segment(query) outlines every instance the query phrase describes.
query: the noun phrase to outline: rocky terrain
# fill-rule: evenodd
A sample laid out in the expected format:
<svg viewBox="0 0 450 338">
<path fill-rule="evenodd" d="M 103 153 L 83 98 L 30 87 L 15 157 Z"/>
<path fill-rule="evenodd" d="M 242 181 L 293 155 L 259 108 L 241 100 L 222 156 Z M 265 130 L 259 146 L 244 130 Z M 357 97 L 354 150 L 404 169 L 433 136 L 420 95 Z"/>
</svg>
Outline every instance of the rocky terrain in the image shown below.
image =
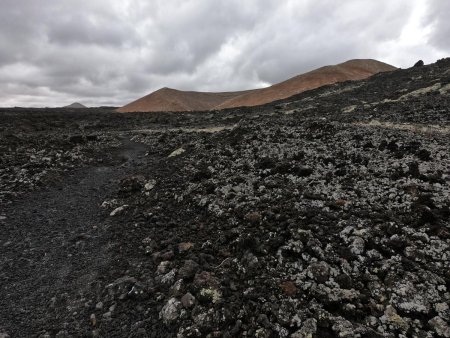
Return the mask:
<svg viewBox="0 0 450 338">
<path fill-rule="evenodd" d="M 0 337 L 300 337 L 450 337 L 450 59 L 442 59 L 435 64 L 379 74 L 358 82 L 345 82 L 319 88 L 264 106 L 210 112 L 122 114 L 107 110 L 0 110 Z"/>
<path fill-rule="evenodd" d="M 183 91 L 170 88 L 162 88 L 130 103 L 118 109 L 119 112 L 153 112 L 172 111 L 176 112 L 218 110 L 229 108 L 258 106 L 290 97 L 308 90 L 335 83 L 354 80 L 361 80 L 380 72 L 392 71 L 397 68 L 379 61 L 368 59 L 355 59 L 337 65 L 325 66 L 303 74 L 298 75 L 287 80 L 264 88 L 243 91 L 215 93 L 208 92 Z"/>
</svg>

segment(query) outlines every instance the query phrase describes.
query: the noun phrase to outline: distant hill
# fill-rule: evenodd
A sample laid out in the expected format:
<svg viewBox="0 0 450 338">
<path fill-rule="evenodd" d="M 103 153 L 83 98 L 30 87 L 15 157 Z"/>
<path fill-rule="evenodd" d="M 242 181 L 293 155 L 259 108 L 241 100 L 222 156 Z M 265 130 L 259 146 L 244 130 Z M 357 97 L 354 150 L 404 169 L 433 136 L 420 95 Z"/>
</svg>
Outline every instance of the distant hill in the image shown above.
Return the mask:
<svg viewBox="0 0 450 338">
<path fill-rule="evenodd" d="M 305 91 L 317 88 L 321 86 L 351 80 L 361 80 L 377 73 L 395 70 L 397 68 L 382 62 L 370 59 L 355 59 L 336 65 L 322 67 L 307 73 L 296 76 L 285 81 L 266 88 L 234 92 L 224 92 L 218 93 L 206 92 L 184 91 L 168 88 L 163 88 L 128 104 L 116 111 L 123 112 L 192 111 L 220 109 L 230 108 L 244 106 L 254 106 L 263 104 L 286 98 Z"/>
<path fill-rule="evenodd" d="M 245 93 L 243 92 L 234 92 L 212 93 L 206 92 L 184 91 L 168 88 L 162 88 L 117 110 L 120 112 L 133 112 L 137 111 L 142 112 L 171 111 L 194 111 L 209 110 Z"/>
<path fill-rule="evenodd" d="M 68 108 L 75 109 L 88 108 L 82 104 L 78 103 L 79 102 L 75 102 L 67 106 L 62 107 L 64 108 Z"/>
</svg>

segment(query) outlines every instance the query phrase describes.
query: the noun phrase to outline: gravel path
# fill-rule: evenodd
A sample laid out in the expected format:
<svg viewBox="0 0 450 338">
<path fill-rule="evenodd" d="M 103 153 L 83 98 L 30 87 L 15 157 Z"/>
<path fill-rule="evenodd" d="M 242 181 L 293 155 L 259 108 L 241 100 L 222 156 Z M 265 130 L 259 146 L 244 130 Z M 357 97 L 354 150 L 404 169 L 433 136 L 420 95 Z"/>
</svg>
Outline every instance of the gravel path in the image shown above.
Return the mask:
<svg viewBox="0 0 450 338">
<path fill-rule="evenodd" d="M 77 312 L 77 307 L 83 307 L 88 300 L 79 296 L 95 289 L 95 284 L 112 263 L 108 248 L 110 235 L 105 227 L 105 216 L 100 206 L 105 199 L 112 191 L 114 182 L 139 165 L 140 158 L 145 152 L 143 145 L 124 139 L 120 148 L 115 149 L 113 161 L 109 166 L 91 166 L 66 173 L 58 184 L 27 194 L 24 198 L 2 210 L 0 253 L 0 308 L 0 333 L 2 329 L 14 337 L 29 337 L 51 331 L 54 326 L 60 330 L 68 319 L 78 319 L 83 322 L 82 314 Z"/>
</svg>

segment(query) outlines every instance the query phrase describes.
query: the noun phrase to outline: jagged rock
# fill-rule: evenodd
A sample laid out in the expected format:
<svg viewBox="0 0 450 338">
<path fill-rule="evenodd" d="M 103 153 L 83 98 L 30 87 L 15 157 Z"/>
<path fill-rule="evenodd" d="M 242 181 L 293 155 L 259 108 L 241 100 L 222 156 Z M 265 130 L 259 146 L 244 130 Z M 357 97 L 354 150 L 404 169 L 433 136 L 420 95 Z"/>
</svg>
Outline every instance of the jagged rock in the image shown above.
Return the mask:
<svg viewBox="0 0 450 338">
<path fill-rule="evenodd" d="M 450 327 L 441 317 L 437 316 L 428 321 L 429 325 L 433 328 L 437 335 L 443 337 L 450 337 Z"/>
<path fill-rule="evenodd" d="M 298 289 L 297 288 L 294 282 L 290 281 L 285 281 L 280 284 L 280 287 L 286 295 L 291 296 L 291 297 L 295 295 L 296 294 Z"/>
<path fill-rule="evenodd" d="M 181 298 L 181 302 L 183 306 L 183 307 L 188 308 L 192 307 L 195 303 L 195 298 L 192 294 L 188 292 Z"/>
<path fill-rule="evenodd" d="M 148 191 L 152 190 L 155 186 L 157 182 L 157 181 L 152 179 L 152 180 L 147 181 L 144 186 L 144 188 L 147 192 Z"/>
<path fill-rule="evenodd" d="M 399 329 L 406 332 L 409 327 L 409 326 L 408 322 L 403 319 L 402 317 L 397 314 L 397 312 L 393 306 L 389 305 L 385 308 L 384 314 L 381 318 L 381 321 L 384 322 L 395 329 Z"/>
<path fill-rule="evenodd" d="M 128 205 L 123 205 L 119 207 L 118 207 L 111 212 L 110 215 L 110 216 L 114 217 L 113 216 L 119 215 L 124 212 L 125 209 L 128 208 Z"/>
<path fill-rule="evenodd" d="M 329 265 L 325 262 L 321 261 L 323 262 L 312 263 L 308 268 L 308 275 L 309 277 L 314 279 L 318 282 L 320 283 L 324 283 L 328 280 L 329 276 L 329 269 L 330 271 Z"/>
<path fill-rule="evenodd" d="M 171 158 L 169 157 L 174 157 L 178 156 L 182 154 L 186 151 L 184 148 L 179 148 L 175 150 L 171 153 L 170 153 L 168 157 Z"/>
<path fill-rule="evenodd" d="M 181 314 L 182 304 L 175 298 L 170 298 L 161 310 L 159 314 L 159 318 L 162 319 L 165 324 L 168 325 L 177 320 Z"/>
<path fill-rule="evenodd" d="M 354 329 L 352 323 L 342 318 L 338 317 L 339 318 L 334 319 L 334 323 L 332 327 L 332 330 L 336 333 L 338 337 L 354 337 L 355 335 Z"/>
<path fill-rule="evenodd" d="M 124 193 L 130 193 L 138 191 L 140 191 L 143 187 L 145 183 L 145 179 L 144 176 L 140 175 L 135 175 L 137 176 L 133 176 L 127 177 L 121 180 L 119 192 L 123 194 Z"/>
<path fill-rule="evenodd" d="M 186 260 L 184 263 L 184 265 L 179 269 L 178 273 L 178 277 L 184 279 L 189 279 L 195 276 L 196 273 L 199 268 L 199 265 L 194 261 L 190 260 Z"/>
<path fill-rule="evenodd" d="M 189 250 L 193 248 L 194 246 L 194 244 L 190 242 L 183 242 L 178 244 L 178 248 L 179 252 L 184 252 Z"/>
<path fill-rule="evenodd" d="M 302 328 L 291 335 L 291 338 L 311 338 L 316 334 L 317 328 L 317 323 L 316 319 L 312 318 L 309 318 L 303 323 Z"/>
</svg>

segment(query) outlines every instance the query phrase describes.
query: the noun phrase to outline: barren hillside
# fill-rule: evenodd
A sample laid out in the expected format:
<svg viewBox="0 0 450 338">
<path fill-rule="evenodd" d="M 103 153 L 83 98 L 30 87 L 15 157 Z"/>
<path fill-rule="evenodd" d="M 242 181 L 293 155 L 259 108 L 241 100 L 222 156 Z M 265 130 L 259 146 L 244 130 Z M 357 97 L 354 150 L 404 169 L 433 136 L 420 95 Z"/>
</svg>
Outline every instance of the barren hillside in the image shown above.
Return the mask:
<svg viewBox="0 0 450 338">
<path fill-rule="evenodd" d="M 179 112 L 184 111 L 203 111 L 212 109 L 217 106 L 247 92 L 231 92 L 215 93 L 188 91 L 184 91 L 168 88 L 162 88 L 123 107 L 118 109 L 119 112 L 147 112 L 170 111 L 175 111 Z"/>
<path fill-rule="evenodd" d="M 231 99 L 214 108 L 219 109 L 246 106 L 254 106 L 263 104 L 286 98 L 302 92 L 320 87 L 325 85 L 352 80 L 361 80 L 380 72 L 391 71 L 397 68 L 385 63 L 374 60 L 351 60 L 338 65 L 326 66 L 307 73 L 299 75 L 285 81 L 266 88 L 261 89 L 246 93 Z"/>
<path fill-rule="evenodd" d="M 304 74 L 299 75 L 285 81 L 266 88 L 243 91 L 218 93 L 187 91 L 183 91 L 167 88 L 163 88 L 128 104 L 123 107 L 118 109 L 119 112 L 146 112 L 169 111 L 200 111 L 238 107 L 245 106 L 255 106 L 286 98 L 302 92 L 329 84 L 351 80 L 360 80 L 380 72 L 391 71 L 397 68 L 375 60 L 362 60 L 352 60 L 336 65 L 323 67 Z"/>
</svg>

